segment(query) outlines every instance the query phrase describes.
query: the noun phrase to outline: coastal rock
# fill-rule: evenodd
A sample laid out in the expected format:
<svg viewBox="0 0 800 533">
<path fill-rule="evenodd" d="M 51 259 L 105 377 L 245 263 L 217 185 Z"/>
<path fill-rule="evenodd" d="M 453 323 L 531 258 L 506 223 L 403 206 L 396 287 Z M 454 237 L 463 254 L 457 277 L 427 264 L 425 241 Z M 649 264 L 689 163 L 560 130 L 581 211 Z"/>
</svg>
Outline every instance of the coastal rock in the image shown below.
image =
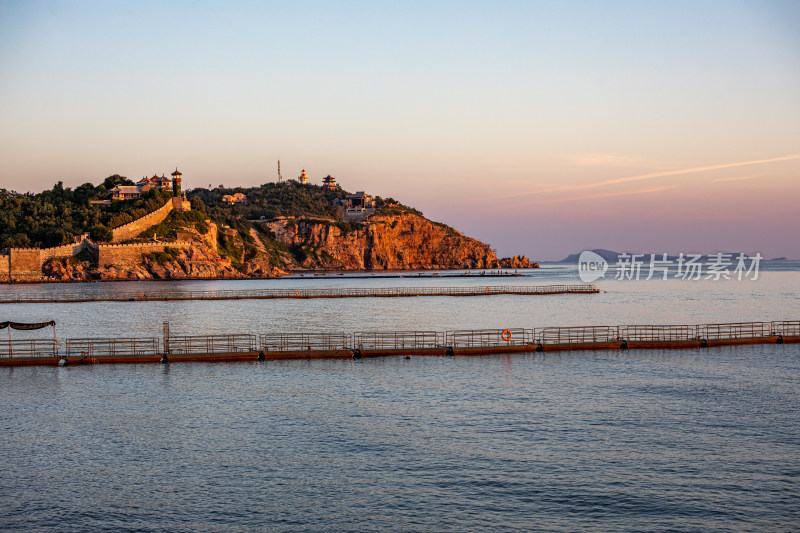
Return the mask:
<svg viewBox="0 0 800 533">
<path fill-rule="evenodd" d="M 82 281 L 91 277 L 92 273 L 92 265 L 87 261 L 76 262 L 70 258 L 61 258 L 47 261 L 43 266 L 42 271 L 44 278 L 56 281 Z"/>
<path fill-rule="evenodd" d="M 290 219 L 279 219 L 266 223 L 267 228 L 279 243 L 296 251 L 298 262 L 303 268 L 315 269 L 370 270 L 389 270 L 473 268 L 493 268 L 499 265 L 497 257 L 488 245 L 463 235 L 447 226 L 433 222 L 413 213 L 406 213 L 399 215 L 373 215 L 360 227 L 321 220 Z"/>
<path fill-rule="evenodd" d="M 242 264 L 241 273 L 248 277 L 255 278 L 272 278 L 286 275 L 288 273 L 273 265 L 269 261 L 263 260 L 252 260 Z"/>
<path fill-rule="evenodd" d="M 503 258 L 499 260 L 499 268 L 518 269 L 535 268 L 539 268 L 539 263 L 531 263 L 527 257 L 523 255 L 518 255 L 511 257 L 507 258 Z"/>
</svg>

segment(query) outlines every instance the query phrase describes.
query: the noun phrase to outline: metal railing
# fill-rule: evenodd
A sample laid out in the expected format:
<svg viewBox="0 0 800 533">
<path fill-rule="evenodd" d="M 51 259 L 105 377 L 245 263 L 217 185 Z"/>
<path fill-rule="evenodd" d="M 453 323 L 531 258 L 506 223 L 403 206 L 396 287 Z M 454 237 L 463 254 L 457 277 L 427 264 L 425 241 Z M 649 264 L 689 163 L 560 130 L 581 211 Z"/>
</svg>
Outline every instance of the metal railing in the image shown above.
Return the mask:
<svg viewBox="0 0 800 533">
<path fill-rule="evenodd" d="M 507 294 L 516 295 L 587 294 L 600 292 L 594 284 L 575 284 L 573 285 L 515 285 L 448 287 L 366 287 L 344 288 L 298 288 L 202 291 L 167 291 L 163 290 L 134 292 L 134 291 L 121 292 L 105 295 L 66 295 L 58 296 L 35 294 L 21 294 L 12 298 L 4 297 L 0 299 L 0 303 L 82 302 L 95 301 L 113 301 L 117 302 L 132 301 L 265 299 L 286 298 L 295 298 L 299 299 L 314 298 L 386 297 L 439 296 L 470 296 Z"/>
<path fill-rule="evenodd" d="M 618 332 L 616 326 L 586 326 L 584 327 L 554 327 L 538 328 L 534 330 L 535 339 L 537 343 L 546 344 L 596 343 L 597 342 L 612 342 L 618 340 Z"/>
<path fill-rule="evenodd" d="M 25 340 L 4 340 L 0 341 L 0 357 L 8 358 L 13 357 L 49 357 L 58 355 L 58 344 L 56 340 L 52 339 L 27 339 Z"/>
<path fill-rule="evenodd" d="M 256 351 L 256 336 L 251 334 L 230 334 L 226 335 L 188 336 L 170 336 L 165 340 L 164 347 L 166 352 L 174 354 L 213 353 L 246 352 Z"/>
<path fill-rule="evenodd" d="M 163 353 L 159 338 L 78 338 L 65 340 L 65 354 L 71 356 L 123 356 L 150 355 L 162 353 L 187 354 L 204 354 L 266 351 L 275 352 L 296 352 L 359 349 L 371 350 L 392 349 L 430 349 L 448 347 L 487 347 L 524 346 L 590 343 L 620 343 L 624 341 L 672 341 L 758 339 L 782 336 L 800 336 L 800 321 L 773 321 L 691 325 L 638 325 L 493 329 L 434 331 L 378 331 L 315 333 L 234 334 L 190 336 L 169 336 L 164 339 Z M 15 357 L 50 357 L 59 355 L 59 345 L 55 339 L 28 339 L 22 340 L 0 340 L 0 358 L 7 359 Z"/>
<path fill-rule="evenodd" d="M 772 335 L 789 336 L 800 336 L 800 321 L 781 321 L 777 322 L 771 322 Z"/>
<path fill-rule="evenodd" d="M 524 345 L 533 344 L 533 329 L 515 328 L 509 328 L 507 329 L 463 330 L 445 331 L 445 344 L 450 347 L 470 347 L 493 346 Z"/>
<path fill-rule="evenodd" d="M 160 339 L 155 338 L 94 338 L 68 339 L 66 342 L 66 352 L 68 355 L 105 356 L 128 355 L 152 355 L 160 353 Z"/>
<path fill-rule="evenodd" d="M 392 331 L 388 332 L 357 332 L 353 334 L 353 339 L 354 347 L 361 349 L 410 349 L 435 348 L 443 346 L 445 334 L 441 332 L 431 331 Z"/>
<path fill-rule="evenodd" d="M 259 336 L 259 347 L 265 351 L 282 352 L 294 351 L 331 350 L 338 350 L 347 349 L 352 346 L 350 334 L 344 333 L 280 333 L 278 334 L 263 334 Z"/>
<path fill-rule="evenodd" d="M 729 339 L 750 338 L 767 337 L 772 336 L 772 323 L 768 322 L 745 322 L 741 323 L 703 324 L 697 326 L 699 337 L 706 340 L 715 339 Z"/>
<path fill-rule="evenodd" d="M 627 325 L 618 327 L 617 337 L 627 341 L 681 341 L 697 339 L 697 331 L 696 326 L 690 325 Z"/>
</svg>

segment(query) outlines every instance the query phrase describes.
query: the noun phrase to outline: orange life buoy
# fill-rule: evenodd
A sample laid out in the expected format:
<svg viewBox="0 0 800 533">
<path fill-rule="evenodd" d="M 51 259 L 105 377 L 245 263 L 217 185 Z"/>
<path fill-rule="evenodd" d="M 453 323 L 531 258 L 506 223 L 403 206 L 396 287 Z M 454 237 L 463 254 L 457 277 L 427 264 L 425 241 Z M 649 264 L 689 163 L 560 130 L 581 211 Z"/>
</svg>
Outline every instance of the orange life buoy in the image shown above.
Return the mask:
<svg viewBox="0 0 800 533">
<path fill-rule="evenodd" d="M 296 291 L 295 290 L 295 295 L 299 295 L 300 294 L 299 291 L 300 290 Z"/>
<path fill-rule="evenodd" d="M 507 342 L 511 340 L 512 336 L 511 330 L 505 329 L 501 334 L 502 339 Z"/>
</svg>

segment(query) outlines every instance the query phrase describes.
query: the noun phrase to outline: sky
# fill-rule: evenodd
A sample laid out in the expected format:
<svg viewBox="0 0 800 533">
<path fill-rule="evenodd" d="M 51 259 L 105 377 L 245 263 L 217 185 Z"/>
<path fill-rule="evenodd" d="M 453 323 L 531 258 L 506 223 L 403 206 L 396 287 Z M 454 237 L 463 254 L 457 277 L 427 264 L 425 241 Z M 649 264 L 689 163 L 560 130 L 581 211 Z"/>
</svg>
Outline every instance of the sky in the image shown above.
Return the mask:
<svg viewBox="0 0 800 533">
<path fill-rule="evenodd" d="M 306 170 L 314 184 L 330 173 L 348 190 L 392 197 L 493 246 L 501 256 L 523 254 L 543 262 L 595 247 L 630 252 L 708 253 L 734 251 L 800 258 L 800 2 L 681 1 L 291 2 L 82 2 L 0 1 L 0 188 L 38 192 L 61 180 L 70 188 L 115 174 L 134 178 L 181 169 L 185 188 L 251 186 L 277 180 L 277 159 L 285 179 Z"/>
</svg>

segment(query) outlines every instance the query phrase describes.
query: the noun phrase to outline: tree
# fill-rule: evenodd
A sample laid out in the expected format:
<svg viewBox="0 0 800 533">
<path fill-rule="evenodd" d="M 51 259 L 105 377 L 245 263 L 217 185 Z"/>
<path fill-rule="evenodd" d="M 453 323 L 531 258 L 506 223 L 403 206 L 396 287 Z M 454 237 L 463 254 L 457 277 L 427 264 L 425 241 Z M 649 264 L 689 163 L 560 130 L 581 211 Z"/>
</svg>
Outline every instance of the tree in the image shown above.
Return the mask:
<svg viewBox="0 0 800 533">
<path fill-rule="evenodd" d="M 206 208 L 205 204 L 200 196 L 196 195 L 191 198 L 191 208 L 193 211 L 197 211 L 202 213 L 206 213 Z"/>
<path fill-rule="evenodd" d="M 109 191 L 118 185 L 135 185 L 133 181 L 125 177 L 116 174 L 106 178 L 103 182 L 103 185 L 107 191 Z"/>
<path fill-rule="evenodd" d="M 90 232 L 92 239 L 97 242 L 111 242 L 113 239 L 113 231 L 109 228 L 105 226 L 101 225 L 96 225 L 91 228 Z"/>
</svg>

